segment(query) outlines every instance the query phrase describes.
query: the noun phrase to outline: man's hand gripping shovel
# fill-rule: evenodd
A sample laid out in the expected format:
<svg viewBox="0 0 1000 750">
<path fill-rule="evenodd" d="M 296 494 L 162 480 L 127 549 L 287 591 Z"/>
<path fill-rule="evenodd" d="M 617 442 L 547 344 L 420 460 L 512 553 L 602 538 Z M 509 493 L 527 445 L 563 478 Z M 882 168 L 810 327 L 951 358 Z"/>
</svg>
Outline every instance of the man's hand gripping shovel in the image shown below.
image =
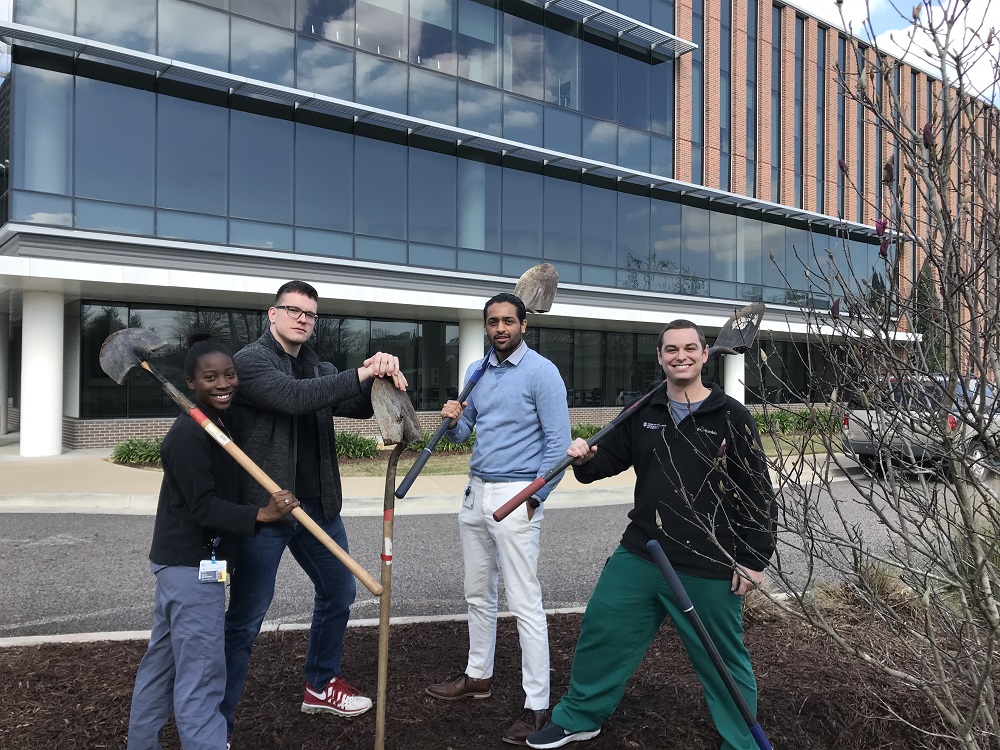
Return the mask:
<svg viewBox="0 0 1000 750">
<path fill-rule="evenodd" d="M 763 303 L 755 302 L 735 312 L 733 316 L 726 322 L 713 346 L 709 348 L 709 355 L 735 355 L 745 353 L 756 338 L 765 309 Z M 555 479 L 572 464 L 575 458 L 568 456 L 558 464 L 526 487 L 493 513 L 494 521 L 501 521 L 545 485 Z M 662 382 L 625 409 L 606 426 L 588 440 L 588 445 L 592 447 L 596 445 L 621 424 L 633 413 L 647 403 L 662 385 Z"/>
</svg>

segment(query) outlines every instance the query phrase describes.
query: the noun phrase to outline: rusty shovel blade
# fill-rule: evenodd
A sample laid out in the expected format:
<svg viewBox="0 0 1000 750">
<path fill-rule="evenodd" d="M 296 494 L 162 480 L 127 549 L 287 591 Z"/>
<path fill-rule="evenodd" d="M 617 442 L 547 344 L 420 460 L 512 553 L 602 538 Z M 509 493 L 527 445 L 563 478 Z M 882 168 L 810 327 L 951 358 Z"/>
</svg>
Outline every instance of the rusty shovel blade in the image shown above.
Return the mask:
<svg viewBox="0 0 1000 750">
<path fill-rule="evenodd" d="M 148 359 L 154 353 L 168 346 L 167 342 L 148 329 L 140 328 L 125 328 L 111 334 L 102 345 L 99 356 L 101 369 L 118 384 L 122 384 L 130 371 Z"/>
<path fill-rule="evenodd" d="M 406 393 L 397 389 L 390 378 L 377 378 L 372 386 L 371 402 L 384 444 L 412 443 L 417 441 L 423 436 L 412 404 Z"/>
<path fill-rule="evenodd" d="M 521 299 L 527 311 L 535 313 L 543 313 L 550 310 L 555 297 L 558 281 L 558 272 L 552 264 L 542 263 L 530 268 L 521 275 L 515 287 L 514 294 Z"/>
</svg>

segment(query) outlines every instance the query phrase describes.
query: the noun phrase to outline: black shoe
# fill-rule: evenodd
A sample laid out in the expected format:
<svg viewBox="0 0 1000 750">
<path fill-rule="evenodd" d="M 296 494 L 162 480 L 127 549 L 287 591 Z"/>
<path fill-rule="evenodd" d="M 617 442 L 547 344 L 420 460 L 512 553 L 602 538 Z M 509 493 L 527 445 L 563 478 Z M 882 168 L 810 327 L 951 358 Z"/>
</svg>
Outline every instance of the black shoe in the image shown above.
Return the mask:
<svg viewBox="0 0 1000 750">
<path fill-rule="evenodd" d="M 511 724 L 502 737 L 503 742 L 516 745 L 525 745 L 528 736 L 540 730 L 545 724 L 549 718 L 546 711 L 537 711 L 525 708 L 520 716 Z"/>
<path fill-rule="evenodd" d="M 543 728 L 528 737 L 526 743 L 528 747 L 544 750 L 561 747 L 569 743 L 590 740 L 600 734 L 600 729 L 589 731 L 570 732 L 561 728 L 550 720 Z"/>
</svg>

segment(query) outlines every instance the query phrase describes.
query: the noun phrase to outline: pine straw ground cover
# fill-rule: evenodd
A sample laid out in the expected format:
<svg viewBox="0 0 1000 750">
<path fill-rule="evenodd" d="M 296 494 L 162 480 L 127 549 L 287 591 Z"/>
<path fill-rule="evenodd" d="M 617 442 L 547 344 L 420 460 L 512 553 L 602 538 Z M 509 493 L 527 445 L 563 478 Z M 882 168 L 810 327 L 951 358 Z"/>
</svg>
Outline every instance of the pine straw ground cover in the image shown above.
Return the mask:
<svg viewBox="0 0 1000 750">
<path fill-rule="evenodd" d="M 759 721 L 776 749 L 898 750 L 946 746 L 909 726 L 932 730 L 939 720 L 921 695 L 892 685 L 873 671 L 860 668 L 823 637 L 786 618 L 772 614 L 755 614 L 746 620 L 746 641 L 753 657 L 760 687 Z M 124 748 L 131 690 L 136 668 L 146 644 L 136 641 L 7 648 L 0 651 L 0 749 L 9 750 Z M 468 632 L 464 622 L 394 625 L 391 630 L 386 747 L 395 750 L 460 750 L 506 746 L 498 738 L 522 705 L 520 657 L 514 620 L 503 618 L 499 627 L 496 667 L 492 699 L 452 703 L 436 700 L 424 694 L 425 685 L 448 677 L 464 666 Z M 375 711 L 354 719 L 301 715 L 302 669 L 307 635 L 303 630 L 263 634 L 255 647 L 250 676 L 238 712 L 235 750 L 293 748 L 305 750 L 373 748 Z M 570 745 L 591 750 L 635 750 L 658 749 L 713 750 L 720 745 L 706 711 L 700 688 L 672 626 L 663 627 L 626 691 L 619 709 L 594 741 Z M 377 627 L 349 628 L 344 659 L 344 674 L 374 697 L 377 663 Z M 581 616 L 557 615 L 549 617 L 554 700 L 565 692 Z M 164 747 L 176 749 L 179 745 L 171 728 Z"/>
</svg>

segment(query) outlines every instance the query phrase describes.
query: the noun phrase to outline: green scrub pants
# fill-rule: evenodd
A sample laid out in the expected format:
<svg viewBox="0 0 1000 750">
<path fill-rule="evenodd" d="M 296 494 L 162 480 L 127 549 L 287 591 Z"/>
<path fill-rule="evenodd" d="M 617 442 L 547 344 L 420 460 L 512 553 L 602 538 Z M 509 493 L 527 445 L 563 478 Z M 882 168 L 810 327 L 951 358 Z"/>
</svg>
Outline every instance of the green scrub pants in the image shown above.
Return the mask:
<svg viewBox="0 0 1000 750">
<path fill-rule="evenodd" d="M 569 731 L 591 731 L 599 728 L 614 712 L 622 698 L 627 680 L 632 677 L 666 616 L 671 618 L 685 646 L 695 671 L 702 684 L 710 713 L 723 742 L 721 750 L 756 750 L 757 744 L 693 628 L 656 566 L 619 546 L 608 560 L 586 609 L 571 671 L 569 693 L 553 708 L 552 719 L 560 727 Z M 731 592 L 731 580 L 711 579 L 678 573 L 680 578 L 706 628 L 751 710 L 756 714 L 757 690 L 749 656 L 742 639 L 742 598 Z"/>
</svg>

